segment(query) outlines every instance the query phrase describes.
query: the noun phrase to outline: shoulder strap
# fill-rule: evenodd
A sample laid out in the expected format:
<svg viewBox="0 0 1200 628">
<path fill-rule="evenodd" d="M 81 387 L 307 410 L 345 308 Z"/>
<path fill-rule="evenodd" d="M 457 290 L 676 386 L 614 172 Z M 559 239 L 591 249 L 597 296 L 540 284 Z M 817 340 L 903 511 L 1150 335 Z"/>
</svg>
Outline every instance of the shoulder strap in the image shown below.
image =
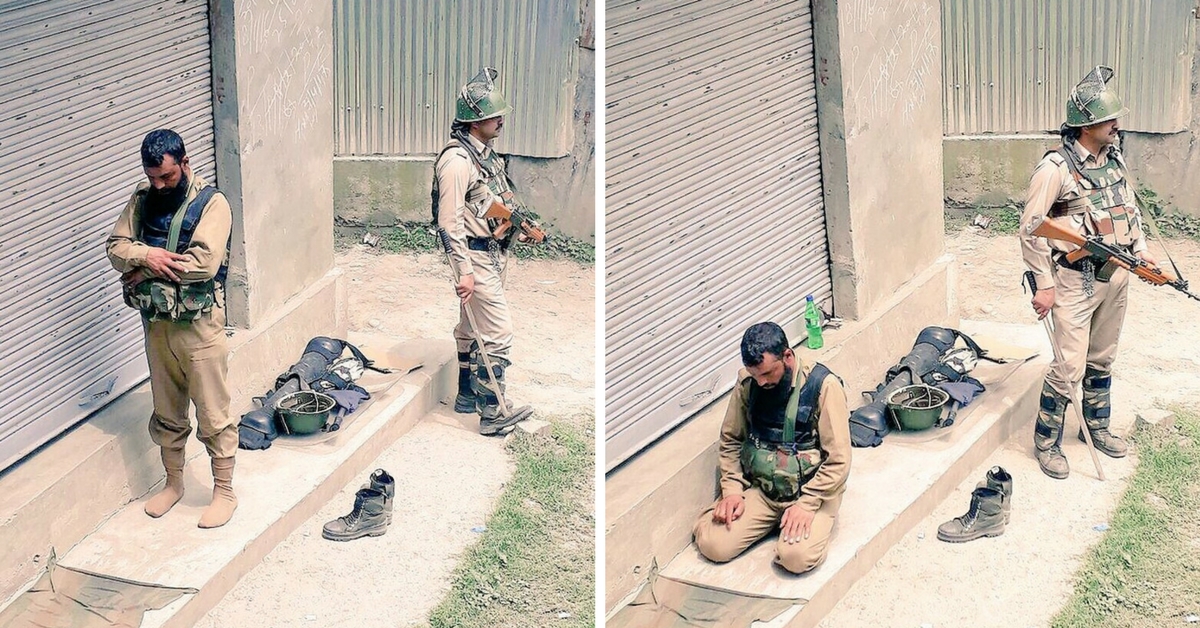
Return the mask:
<svg viewBox="0 0 1200 628">
<path fill-rule="evenodd" d="M 791 443 L 795 441 L 795 431 L 798 409 L 801 404 L 801 397 L 803 397 L 803 390 L 809 386 L 809 381 L 805 382 L 804 386 L 798 386 L 801 371 L 798 367 L 793 376 L 792 388 L 792 392 L 789 398 L 785 413 L 784 436 L 784 442 Z M 808 380 L 812 379 L 811 372 Z"/>
<path fill-rule="evenodd" d="M 952 330 L 957 337 L 961 338 L 974 353 L 981 359 L 990 361 L 998 364 L 1002 364 L 1006 362 L 1006 360 L 990 357 L 987 352 L 987 350 L 981 347 L 971 338 L 961 331 L 956 330 Z"/>
<path fill-rule="evenodd" d="M 354 357 L 360 361 L 366 369 L 373 370 L 380 373 L 392 373 L 391 369 L 376 366 L 373 361 L 369 359 L 356 347 L 348 342 L 342 341 L 346 347 L 350 350 Z"/>
<path fill-rule="evenodd" d="M 205 185 L 197 194 L 191 202 L 187 204 L 185 211 L 177 211 L 171 222 L 168 240 L 167 250 L 178 253 L 178 244 L 185 220 L 194 229 L 204 209 L 215 194 L 217 190 L 213 185 Z"/>
<path fill-rule="evenodd" d="M 139 241 L 143 241 L 143 223 L 142 216 L 144 212 L 144 207 L 148 189 L 139 188 L 135 192 L 136 201 L 133 218 L 136 232 L 136 237 Z"/>
</svg>

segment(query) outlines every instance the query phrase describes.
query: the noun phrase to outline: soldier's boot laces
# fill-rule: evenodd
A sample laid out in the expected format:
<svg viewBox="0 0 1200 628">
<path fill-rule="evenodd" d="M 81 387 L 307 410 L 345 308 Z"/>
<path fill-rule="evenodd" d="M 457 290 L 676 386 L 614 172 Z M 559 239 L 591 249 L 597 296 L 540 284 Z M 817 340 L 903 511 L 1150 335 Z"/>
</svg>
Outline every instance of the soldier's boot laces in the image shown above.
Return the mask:
<svg viewBox="0 0 1200 628">
<path fill-rule="evenodd" d="M 476 394 L 479 404 L 480 424 L 479 431 L 480 435 L 494 435 L 502 433 L 519 422 L 532 416 L 534 409 L 530 406 L 514 407 L 506 396 L 510 413 L 503 415 L 499 403 L 499 396 L 505 393 L 504 371 L 507 365 L 502 361 L 494 361 L 493 372 L 498 392 L 492 388 L 492 379 L 488 376 L 487 367 L 482 362 L 477 365 L 474 382 Z"/>
<path fill-rule="evenodd" d="M 1083 413 L 1085 422 L 1095 448 L 1101 452 L 1113 458 L 1121 458 L 1127 455 L 1128 447 L 1125 441 L 1109 431 L 1111 412 L 1111 374 L 1088 367 L 1083 382 Z M 1083 427 L 1078 434 L 1080 440 L 1084 440 Z"/>
<path fill-rule="evenodd" d="M 1069 464 L 1061 449 L 1061 443 L 1065 411 L 1069 399 L 1055 391 L 1047 380 L 1044 384 L 1040 399 L 1039 410 L 1035 423 L 1034 440 L 1036 458 L 1041 469 L 1047 476 L 1057 479 L 1065 479 L 1069 474 Z"/>
<path fill-rule="evenodd" d="M 454 412 L 459 413 L 469 414 L 477 412 L 477 398 L 472 381 L 472 372 L 476 365 L 477 358 L 476 343 L 472 343 L 470 352 L 458 352 L 459 373 L 458 378 L 458 389 L 454 405 Z"/>
<path fill-rule="evenodd" d="M 985 481 L 978 484 L 977 488 L 987 487 L 999 491 L 1002 497 L 1002 507 L 1004 523 L 1007 525 L 1010 521 L 1011 511 L 1011 500 L 1013 492 L 1013 483 L 1012 476 L 1002 467 L 998 466 L 994 466 L 985 474 Z"/>
<path fill-rule="evenodd" d="M 390 525 L 393 519 L 393 510 L 395 490 L 395 482 L 393 477 L 389 473 L 382 469 L 377 469 L 370 477 L 369 483 L 359 487 L 362 489 L 370 488 L 378 491 L 384 495 L 385 510 L 387 523 Z"/>
<path fill-rule="evenodd" d="M 1068 477 L 1069 473 L 1069 464 L 1059 445 L 1054 445 L 1045 450 L 1037 450 L 1036 455 L 1037 461 L 1042 471 L 1048 476 L 1057 479 L 1064 479 Z"/>
<path fill-rule="evenodd" d="M 348 514 L 325 524 L 322 533 L 323 538 L 336 541 L 349 541 L 366 536 L 377 537 L 385 534 L 389 523 L 386 508 L 386 496 L 378 490 L 371 488 L 364 488 L 356 492 L 353 510 Z"/>
<path fill-rule="evenodd" d="M 988 487 L 979 487 L 974 490 L 968 512 L 942 524 L 938 529 L 937 536 L 939 540 L 955 543 L 965 542 L 984 537 L 994 537 L 1002 535 L 1005 529 L 1002 492 Z"/>
<path fill-rule="evenodd" d="M 1128 444 L 1121 438 L 1113 434 L 1106 428 L 1100 428 L 1096 429 L 1089 429 L 1092 441 L 1095 449 L 1113 458 L 1121 458 L 1126 456 L 1128 451 Z M 1082 428 L 1077 435 L 1081 441 L 1086 440 Z"/>
</svg>

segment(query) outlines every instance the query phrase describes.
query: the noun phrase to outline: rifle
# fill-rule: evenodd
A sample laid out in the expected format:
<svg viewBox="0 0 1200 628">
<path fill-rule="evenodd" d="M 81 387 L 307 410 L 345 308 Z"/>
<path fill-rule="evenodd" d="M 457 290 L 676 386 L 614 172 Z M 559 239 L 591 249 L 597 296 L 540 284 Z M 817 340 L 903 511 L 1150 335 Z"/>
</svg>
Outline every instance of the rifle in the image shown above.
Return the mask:
<svg viewBox="0 0 1200 628">
<path fill-rule="evenodd" d="M 506 193 L 511 204 L 511 208 L 500 199 L 495 199 L 482 218 L 493 218 L 499 220 L 499 224 L 493 232 L 493 237 L 498 240 L 502 240 L 514 225 L 529 239 L 539 243 L 546 241 L 548 236 L 543 229 L 521 209 L 515 203 L 511 203 L 511 196 Z"/>
<path fill-rule="evenodd" d="M 1130 271 L 1143 280 L 1154 285 L 1167 285 L 1198 301 L 1200 297 L 1190 292 L 1188 281 L 1174 276 L 1116 247 L 1104 243 L 1099 236 L 1086 237 L 1051 220 L 1045 219 L 1032 231 L 1032 235 L 1071 243 L 1081 248 L 1066 254 L 1067 261 L 1073 263 L 1090 256 L 1106 263 L 1111 263 Z"/>
</svg>

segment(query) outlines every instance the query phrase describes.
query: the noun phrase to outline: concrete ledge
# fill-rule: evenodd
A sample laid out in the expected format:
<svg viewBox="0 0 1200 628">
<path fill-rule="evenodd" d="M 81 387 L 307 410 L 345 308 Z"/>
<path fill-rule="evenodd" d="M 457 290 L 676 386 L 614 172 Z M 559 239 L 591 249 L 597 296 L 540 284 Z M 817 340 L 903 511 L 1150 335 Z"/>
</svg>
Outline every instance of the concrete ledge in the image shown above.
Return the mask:
<svg viewBox="0 0 1200 628">
<path fill-rule="evenodd" d="M 148 383 L 144 383 L 22 460 L 0 476 L 0 537 L 6 541 L 0 545 L 0 601 L 20 590 L 43 568 L 43 556 L 49 547 L 55 546 L 61 556 L 122 506 L 143 495 L 163 479 L 163 470 L 145 424 L 153 407 Z M 237 331 L 230 339 L 231 406 L 239 415 L 251 406 L 251 398 L 267 389 L 279 371 L 295 361 L 307 340 L 316 335 L 345 335 L 346 325 L 342 272 L 335 268 L 255 329 Z M 203 456 L 203 448 L 193 441 L 188 450 L 192 456 Z"/>
<path fill-rule="evenodd" d="M 366 477 L 367 466 L 452 391 L 456 367 L 453 346 L 448 342 L 419 341 L 402 344 L 401 350 L 421 353 L 425 367 L 409 374 L 385 376 L 379 385 L 363 384 L 377 391 L 370 405 L 331 438 L 303 443 L 283 437 L 265 451 L 239 452 L 234 484 L 240 505 L 229 525 L 213 530 L 201 530 L 195 525 L 211 496 L 211 477 L 206 456 L 194 456 L 185 470 L 186 495 L 165 517 L 155 520 L 142 513 L 143 499 L 128 504 L 67 552 L 59 546 L 61 564 L 134 580 L 201 589 L 198 594 L 181 598 L 163 610 L 146 613 L 143 627 L 192 626 L 223 598 L 228 591 L 283 539 L 322 507 L 357 476 Z"/>
<path fill-rule="evenodd" d="M 1041 326 L 964 322 L 964 331 L 1003 339 L 1012 344 L 1038 348 L 1040 355 L 1026 363 L 1003 365 L 983 363 L 972 373 L 988 386 L 988 392 L 959 415 L 955 428 L 928 432 L 890 434 L 879 448 L 855 449 L 852 473 L 826 562 L 811 574 L 795 577 L 773 566 L 774 540 L 756 545 L 728 565 L 716 565 L 702 558 L 692 545 L 662 571 L 673 578 L 773 597 L 808 600 L 766 625 L 805 628 L 815 626 L 861 576 L 865 575 L 892 546 L 936 507 L 998 447 L 1020 429 L 1026 429 L 1036 413 L 1038 393 L 1049 361 L 1049 349 Z"/>
<path fill-rule="evenodd" d="M 726 406 L 724 396 L 649 448 L 608 474 L 605 484 L 605 609 L 611 610 L 641 583 L 654 559 L 662 566 L 691 543 L 691 526 L 701 509 L 712 501 L 717 489 L 716 439 Z M 900 290 L 865 320 L 848 322 L 840 329 L 825 333 L 826 347 L 819 352 L 800 349 L 803 359 L 823 362 L 844 379 L 852 408 L 858 406 L 858 391 L 873 387 L 879 375 L 910 347 L 918 331 L 928 325 L 957 325 L 957 312 L 949 295 L 954 258 L 945 255 Z"/>
</svg>

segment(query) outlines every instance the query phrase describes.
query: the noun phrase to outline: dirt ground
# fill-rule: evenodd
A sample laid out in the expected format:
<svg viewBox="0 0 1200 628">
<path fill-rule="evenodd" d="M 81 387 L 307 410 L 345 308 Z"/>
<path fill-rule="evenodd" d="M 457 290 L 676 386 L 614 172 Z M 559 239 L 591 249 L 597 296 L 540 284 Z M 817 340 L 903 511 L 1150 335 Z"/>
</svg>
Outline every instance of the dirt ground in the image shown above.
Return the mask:
<svg viewBox="0 0 1200 628">
<path fill-rule="evenodd" d="M 1063 444 L 1073 472 L 1065 482 L 1044 477 L 1032 456 L 1031 435 L 1022 432 L 1003 445 L 927 518 L 914 528 L 861 579 L 819 625 L 824 628 L 871 626 L 930 628 L 969 626 L 976 628 L 1046 627 L 1074 589 L 1074 574 L 1098 540 L 1136 464 L 1136 454 L 1119 461 L 1100 455 L 1108 482 L 1098 482 L 1085 446 L 1070 428 Z M 1130 304 L 1113 375 L 1113 429 L 1120 435 L 1132 427 L 1137 411 L 1174 404 L 1194 404 L 1200 393 L 1200 304 L 1171 289 L 1133 281 L 1130 290 Z M 947 237 L 947 248 L 958 260 L 958 295 L 963 319 L 1037 323 L 1019 282 L 1023 270 L 1016 236 L 993 236 L 973 228 Z M 991 465 L 1001 465 L 1014 476 L 1013 518 L 1003 536 L 958 545 L 936 540 L 939 524 L 966 512 L 972 489 Z M 1167 243 L 1184 274 L 1200 277 L 1200 245 L 1187 239 Z M 1166 263 L 1160 247 L 1152 245 L 1151 252 Z"/>
<path fill-rule="evenodd" d="M 424 625 L 429 612 L 444 597 L 460 555 L 479 537 L 473 530 L 484 524 L 514 467 L 499 438 L 480 438 L 471 415 L 456 415 L 444 406 L 398 440 L 326 506 L 283 541 L 197 625 L 201 628 L 240 626 L 290 626 L 384 628 Z M 538 412 L 576 422 L 593 436 L 595 350 L 594 269 L 571 262 L 515 261 L 509 270 L 508 294 L 516 328 L 508 393 L 517 403 L 532 403 Z M 347 273 L 350 329 L 400 339 L 449 338 L 458 315 L 448 269 L 440 257 L 429 254 L 382 254 L 360 247 L 338 253 L 337 265 Z M 323 523 L 350 512 L 355 492 L 377 466 L 397 476 L 397 500 L 394 521 L 384 536 L 339 544 L 320 538 Z M 470 460 L 469 471 L 457 465 L 429 464 L 430 460 Z"/>
</svg>

